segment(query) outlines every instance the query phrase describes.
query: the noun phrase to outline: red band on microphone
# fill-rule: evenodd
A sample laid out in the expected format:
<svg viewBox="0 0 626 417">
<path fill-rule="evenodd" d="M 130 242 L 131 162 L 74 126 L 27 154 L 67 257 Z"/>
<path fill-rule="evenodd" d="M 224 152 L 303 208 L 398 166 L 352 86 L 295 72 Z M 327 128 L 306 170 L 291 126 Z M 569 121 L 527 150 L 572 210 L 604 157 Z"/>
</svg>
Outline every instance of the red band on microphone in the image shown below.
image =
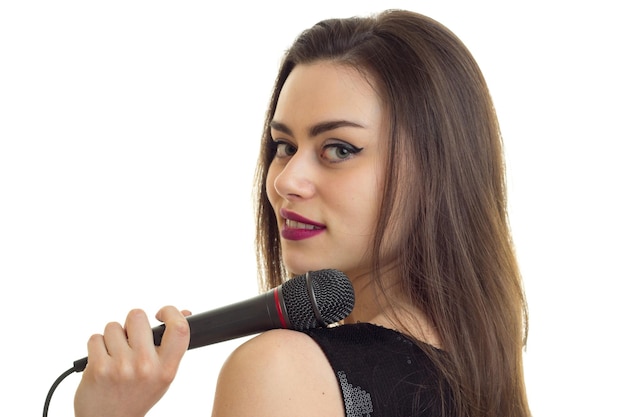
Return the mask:
<svg viewBox="0 0 626 417">
<path fill-rule="evenodd" d="M 282 328 L 287 328 L 287 324 L 285 320 L 283 310 L 282 310 L 278 292 L 278 288 L 274 289 L 274 299 L 279 318 Z"/>
</svg>

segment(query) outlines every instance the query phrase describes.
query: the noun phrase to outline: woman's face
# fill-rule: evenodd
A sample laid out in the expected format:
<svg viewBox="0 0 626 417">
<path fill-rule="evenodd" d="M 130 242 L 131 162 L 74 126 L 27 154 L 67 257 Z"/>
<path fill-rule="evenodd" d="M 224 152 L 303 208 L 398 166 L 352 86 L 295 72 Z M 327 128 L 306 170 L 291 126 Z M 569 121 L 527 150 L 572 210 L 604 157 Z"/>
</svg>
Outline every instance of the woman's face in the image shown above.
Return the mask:
<svg viewBox="0 0 626 417">
<path fill-rule="evenodd" d="M 351 277 L 368 272 L 371 266 L 371 246 L 378 215 L 385 165 L 385 135 L 383 125 L 383 108 L 378 96 L 362 74 L 352 68 L 322 61 L 314 64 L 297 65 L 288 77 L 281 92 L 271 126 L 271 133 L 276 151 L 268 173 L 266 187 L 281 233 L 281 245 L 284 262 L 289 272 L 296 274 L 327 268 L 339 269 Z"/>
</svg>

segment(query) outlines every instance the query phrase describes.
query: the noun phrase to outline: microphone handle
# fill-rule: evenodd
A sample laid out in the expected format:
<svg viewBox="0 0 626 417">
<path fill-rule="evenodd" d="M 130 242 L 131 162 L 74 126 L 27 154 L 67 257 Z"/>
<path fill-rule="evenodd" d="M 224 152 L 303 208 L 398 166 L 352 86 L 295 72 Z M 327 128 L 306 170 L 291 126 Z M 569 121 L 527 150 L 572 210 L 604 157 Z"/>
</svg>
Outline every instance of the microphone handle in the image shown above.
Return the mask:
<svg viewBox="0 0 626 417">
<path fill-rule="evenodd" d="M 191 349 L 225 341 L 276 328 L 290 328 L 290 323 L 288 319 L 282 294 L 282 286 L 247 300 L 202 313 L 192 315 L 187 318 L 190 328 L 190 341 L 188 349 Z M 160 345 L 165 328 L 165 324 L 152 328 L 156 347 Z"/>
</svg>

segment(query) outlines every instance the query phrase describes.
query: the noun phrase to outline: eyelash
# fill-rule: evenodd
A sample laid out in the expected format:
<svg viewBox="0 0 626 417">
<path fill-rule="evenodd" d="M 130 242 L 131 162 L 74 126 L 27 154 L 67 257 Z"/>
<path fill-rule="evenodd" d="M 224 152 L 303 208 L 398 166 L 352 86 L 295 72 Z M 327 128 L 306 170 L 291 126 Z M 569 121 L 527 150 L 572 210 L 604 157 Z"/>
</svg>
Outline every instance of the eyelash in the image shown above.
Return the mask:
<svg viewBox="0 0 626 417">
<path fill-rule="evenodd" d="M 338 163 L 350 159 L 363 150 L 363 148 L 359 148 L 347 143 L 330 143 L 322 147 L 322 158 L 327 160 L 331 163 Z M 273 141 L 272 150 L 275 158 L 287 158 L 293 156 L 297 151 L 297 147 L 287 141 L 279 140 Z M 348 152 L 346 158 L 337 158 L 334 160 L 331 158 L 324 158 L 324 154 L 330 149 L 335 149 L 338 151 Z M 292 153 L 280 156 L 279 153 L 281 146 L 292 148 Z"/>
</svg>

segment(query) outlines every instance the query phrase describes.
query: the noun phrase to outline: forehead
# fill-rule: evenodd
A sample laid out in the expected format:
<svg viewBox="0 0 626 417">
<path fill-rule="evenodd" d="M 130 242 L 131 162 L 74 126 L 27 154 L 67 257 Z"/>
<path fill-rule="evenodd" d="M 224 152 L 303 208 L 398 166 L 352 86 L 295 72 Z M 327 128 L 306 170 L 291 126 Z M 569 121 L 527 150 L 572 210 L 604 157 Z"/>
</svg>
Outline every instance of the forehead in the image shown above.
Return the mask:
<svg viewBox="0 0 626 417">
<path fill-rule="evenodd" d="M 351 67 L 326 61 L 316 62 L 317 63 L 296 65 L 288 77 L 281 91 L 273 119 L 288 124 L 309 124 L 327 120 L 348 120 L 361 125 L 373 128 L 380 128 L 382 117 L 382 104 L 378 95 L 364 74 Z"/>
</svg>

